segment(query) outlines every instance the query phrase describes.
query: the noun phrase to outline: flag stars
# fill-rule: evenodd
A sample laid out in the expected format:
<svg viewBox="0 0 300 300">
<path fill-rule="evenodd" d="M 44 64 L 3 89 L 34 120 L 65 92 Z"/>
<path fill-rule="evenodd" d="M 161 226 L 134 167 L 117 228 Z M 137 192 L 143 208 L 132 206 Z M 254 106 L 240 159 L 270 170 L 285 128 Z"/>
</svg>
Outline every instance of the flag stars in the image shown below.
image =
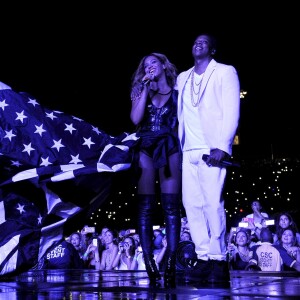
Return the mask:
<svg viewBox="0 0 300 300">
<path fill-rule="evenodd" d="M 36 129 L 37 130 L 33 133 L 38 133 L 41 137 L 42 135 L 42 133 L 47 131 L 43 129 L 43 124 L 42 124 L 39 126 L 35 125 Z"/>
<path fill-rule="evenodd" d="M 40 166 L 46 166 L 46 167 L 52 164 L 53 163 L 49 162 L 49 155 L 48 157 L 44 159 L 45 158 L 41 158 L 42 162 L 41 162 Z"/>
<path fill-rule="evenodd" d="M 54 115 L 52 111 L 51 113 L 46 113 L 46 117 L 50 118 L 52 121 L 55 117 L 56 118 L 58 117 Z"/>
<path fill-rule="evenodd" d="M 23 124 L 23 119 L 28 117 L 24 115 L 24 110 L 20 113 L 16 112 L 17 116 L 18 117 L 14 120 L 20 120 Z"/>
<path fill-rule="evenodd" d="M 93 129 L 92 130 L 97 133 L 97 135 L 101 134 L 101 133 L 97 127 L 92 126 Z"/>
<path fill-rule="evenodd" d="M 71 155 L 72 159 L 69 163 L 70 164 L 77 164 L 81 162 L 82 162 L 79 158 L 79 154 L 78 154 L 75 156 Z"/>
<path fill-rule="evenodd" d="M 7 101 L 5 99 L 2 101 L 0 101 L 0 109 L 1 107 L 4 112 L 4 108 L 7 106 L 10 106 L 4 102 Z"/>
<path fill-rule="evenodd" d="M 32 99 L 30 97 L 28 103 L 33 105 L 35 107 L 37 105 L 41 105 L 35 100 L 37 99 Z"/>
<path fill-rule="evenodd" d="M 66 127 L 66 128 L 63 130 L 68 131 L 72 134 L 72 131 L 77 130 L 73 127 L 73 123 L 69 124 L 69 125 L 65 123 Z"/>
<path fill-rule="evenodd" d="M 51 148 L 56 148 L 59 153 L 60 149 L 60 148 L 65 147 L 61 142 L 62 139 L 61 139 L 57 141 L 55 140 L 53 140 L 54 144 Z"/>
<path fill-rule="evenodd" d="M 22 165 L 19 161 L 15 161 L 11 160 L 11 165 L 13 166 L 20 167 Z"/>
<path fill-rule="evenodd" d="M 18 203 L 18 207 L 15 209 L 19 210 L 20 214 L 27 212 L 24 210 L 24 206 L 26 205 L 20 205 L 22 204 Z"/>
<path fill-rule="evenodd" d="M 16 135 L 12 133 L 12 130 L 8 131 L 4 131 L 6 132 L 6 136 L 5 134 L 4 138 L 8 138 L 11 142 L 12 137 L 15 137 Z"/>
<path fill-rule="evenodd" d="M 82 138 L 86 141 L 81 145 L 87 145 L 89 148 L 90 150 L 90 146 L 93 144 L 95 144 L 95 143 L 91 141 L 91 137 L 87 139 L 86 138 Z"/>
<path fill-rule="evenodd" d="M 39 217 L 37 218 L 38 222 L 39 226 L 40 225 L 42 221 L 42 217 L 39 213 Z"/>
<path fill-rule="evenodd" d="M 35 149 L 31 147 L 31 143 L 27 144 L 29 145 L 23 144 L 24 148 L 25 149 L 21 152 L 27 152 L 29 156 L 30 154 L 30 152 L 34 150 L 35 150 Z"/>
</svg>

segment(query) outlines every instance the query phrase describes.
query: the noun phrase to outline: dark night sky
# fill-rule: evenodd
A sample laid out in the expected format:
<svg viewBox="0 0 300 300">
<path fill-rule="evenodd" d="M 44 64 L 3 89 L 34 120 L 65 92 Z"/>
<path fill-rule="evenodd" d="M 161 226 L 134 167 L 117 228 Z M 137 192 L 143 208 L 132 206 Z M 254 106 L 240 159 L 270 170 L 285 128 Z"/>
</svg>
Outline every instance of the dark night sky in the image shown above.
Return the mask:
<svg viewBox="0 0 300 300">
<path fill-rule="evenodd" d="M 1 24 L 1 55 L 0 80 L 17 90 L 31 93 L 40 103 L 57 110 L 62 110 L 91 122 L 109 133 L 114 134 L 133 130 L 129 117 L 130 106 L 129 89 L 131 76 L 143 56 L 153 51 L 165 53 L 181 72 L 192 66 L 191 46 L 196 36 L 203 31 L 209 31 L 215 34 L 219 41 L 219 47 L 216 57 L 217 61 L 234 65 L 238 71 L 242 89 L 248 92 L 246 98 L 242 99 L 240 129 L 241 139 L 240 152 L 242 156 L 271 157 L 271 144 L 275 156 L 297 156 L 296 147 L 299 126 L 297 120 L 297 85 L 291 84 L 294 75 L 293 66 L 297 59 L 294 55 L 299 51 L 293 43 L 298 34 L 291 15 L 296 9 L 290 6 L 286 8 L 280 7 L 264 8 L 247 6 L 244 2 L 243 7 L 213 4 L 204 8 L 200 2 L 188 3 L 183 7 L 176 7 L 173 1 L 170 6 L 162 5 L 163 1 L 156 5 L 152 2 L 146 3 L 142 9 L 139 4 L 133 5 L 111 3 L 113 8 L 101 7 L 100 3 L 90 6 L 81 4 L 77 6 L 71 2 L 68 6 L 14 7 L 2 11 Z"/>
</svg>

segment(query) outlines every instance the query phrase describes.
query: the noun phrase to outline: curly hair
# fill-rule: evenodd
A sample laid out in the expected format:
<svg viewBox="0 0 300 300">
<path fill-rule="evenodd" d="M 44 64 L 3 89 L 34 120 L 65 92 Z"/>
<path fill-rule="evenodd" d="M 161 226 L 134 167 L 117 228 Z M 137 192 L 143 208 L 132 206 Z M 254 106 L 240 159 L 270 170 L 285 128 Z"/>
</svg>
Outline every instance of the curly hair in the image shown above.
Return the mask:
<svg viewBox="0 0 300 300">
<path fill-rule="evenodd" d="M 136 70 L 133 74 L 132 79 L 132 88 L 136 85 L 141 83 L 142 79 L 145 75 L 145 69 L 144 65 L 145 61 L 149 56 L 153 56 L 157 58 L 165 67 L 165 73 L 167 82 L 169 86 L 173 88 L 176 84 L 176 80 L 178 72 L 176 66 L 172 63 L 169 60 L 164 54 L 153 52 L 148 55 L 144 56 L 141 60 Z"/>
</svg>

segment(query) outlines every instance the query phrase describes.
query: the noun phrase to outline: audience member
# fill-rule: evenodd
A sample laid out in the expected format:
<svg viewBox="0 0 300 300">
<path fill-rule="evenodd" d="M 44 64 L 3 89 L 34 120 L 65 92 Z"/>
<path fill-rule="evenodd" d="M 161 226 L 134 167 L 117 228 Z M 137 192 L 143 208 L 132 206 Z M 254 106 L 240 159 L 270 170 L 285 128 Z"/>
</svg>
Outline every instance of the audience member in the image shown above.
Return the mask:
<svg viewBox="0 0 300 300">
<path fill-rule="evenodd" d="M 138 233 L 134 233 L 132 236 L 135 242 L 135 244 L 136 248 L 140 246 L 140 238 Z"/>
<path fill-rule="evenodd" d="M 253 266 L 258 266 L 261 271 L 281 271 L 282 269 L 283 261 L 280 253 L 278 249 L 273 246 L 273 237 L 272 232 L 266 227 L 262 228 L 260 233 L 261 243 L 260 245 L 256 245 L 250 248 L 251 251 L 253 251 L 253 258 L 249 262 L 248 266 L 246 268 L 247 270 L 251 270 Z"/>
<path fill-rule="evenodd" d="M 187 218 L 188 217 L 182 217 L 181 220 L 181 235 L 183 231 L 188 231 L 188 232 L 190 231 L 189 224 Z"/>
<path fill-rule="evenodd" d="M 113 268 L 113 262 L 118 252 L 117 239 L 117 235 L 113 230 L 109 229 L 105 232 L 104 236 L 105 248 L 102 252 L 101 259 L 100 270 L 112 270 Z"/>
<path fill-rule="evenodd" d="M 81 233 L 82 241 L 84 245 L 85 248 L 87 249 L 94 235 L 96 235 L 95 227 L 91 227 L 87 225 L 84 225 L 80 232 Z"/>
<path fill-rule="evenodd" d="M 280 242 L 278 247 L 288 254 L 291 257 L 296 260 L 296 262 L 300 263 L 300 249 L 297 245 L 296 236 L 296 232 L 294 228 L 292 227 L 288 227 L 282 230 Z M 283 269 L 289 271 L 295 269 L 285 264 L 284 265 Z"/>
<path fill-rule="evenodd" d="M 275 244 L 280 244 L 280 241 L 283 230 L 289 227 L 292 227 L 296 234 L 296 243 L 299 247 L 300 245 L 300 234 L 298 230 L 297 226 L 292 217 L 288 212 L 280 212 L 275 218 L 275 233 L 273 236 L 274 245 Z"/>
<path fill-rule="evenodd" d="M 44 263 L 43 268 L 48 269 L 79 269 L 83 268 L 83 263 L 81 258 L 80 257 L 78 252 L 72 244 L 63 239 L 49 250 L 45 255 L 44 258 Z"/>
<path fill-rule="evenodd" d="M 253 255 L 253 253 L 250 249 L 249 245 L 251 240 L 250 241 L 250 237 L 251 231 L 247 229 L 241 228 L 236 232 L 236 233 L 233 238 L 233 242 L 232 244 L 230 240 L 228 246 L 228 252 L 229 254 L 228 259 L 229 265 L 229 269 L 236 270 L 245 270 L 249 262 Z"/>
<path fill-rule="evenodd" d="M 158 265 L 160 271 L 161 271 L 165 270 L 167 262 L 166 259 L 167 259 L 165 255 L 166 254 L 167 246 L 167 239 L 166 235 L 164 235 L 161 242 L 161 247 L 158 251 L 154 253 L 154 257 L 157 265 Z"/>
<path fill-rule="evenodd" d="M 160 229 L 154 229 L 153 232 L 153 253 L 154 255 L 160 252 L 163 247 L 163 246 L 162 242 L 165 236 L 162 232 L 162 230 Z"/>
<path fill-rule="evenodd" d="M 188 231 L 184 231 L 181 233 L 180 240 L 181 241 L 192 241 L 190 232 Z"/>
<path fill-rule="evenodd" d="M 161 243 L 162 243 L 162 247 L 161 247 L 160 251 L 155 251 L 153 255 L 154 260 L 158 269 L 160 270 L 164 270 L 165 266 L 164 261 L 165 259 L 165 255 L 167 247 L 167 240 L 166 236 L 164 236 Z M 143 255 L 142 247 L 140 246 L 135 250 L 135 254 L 131 268 L 133 270 L 146 270 L 145 263 Z"/>
<path fill-rule="evenodd" d="M 135 253 L 132 264 L 131 265 L 131 270 L 146 270 L 145 262 L 144 260 L 142 248 L 141 246 L 138 246 L 135 251 Z M 158 269 L 158 266 L 157 267 Z"/>
<path fill-rule="evenodd" d="M 107 230 L 108 232 L 109 228 L 108 226 L 103 226 L 98 237 L 99 240 L 101 244 L 102 251 L 104 250 L 106 246 L 105 243 L 104 237 Z M 100 250 L 100 246 L 99 244 L 99 248 Z"/>
<path fill-rule="evenodd" d="M 101 270 L 100 269 L 100 258 L 101 256 L 100 251 L 98 247 L 98 244 L 100 244 L 100 242 L 97 237 L 95 237 L 91 239 L 89 244 L 84 255 L 83 254 L 83 259 L 85 263 L 85 267 L 89 269 Z"/>
<path fill-rule="evenodd" d="M 85 244 L 82 240 L 82 236 L 79 232 L 75 232 L 71 234 L 69 238 L 69 242 L 73 245 L 78 252 L 81 260 L 86 250 Z"/>
<path fill-rule="evenodd" d="M 135 253 L 136 247 L 135 248 L 135 243 L 133 238 L 129 236 L 126 236 L 123 241 L 121 241 L 118 245 L 118 252 L 112 264 L 112 268 L 116 270 L 129 270 L 133 269 L 131 267 Z"/>
<path fill-rule="evenodd" d="M 269 219 L 269 215 L 265 212 L 262 211 L 262 207 L 261 203 L 257 200 L 256 200 L 251 203 L 252 213 L 247 215 L 246 216 L 246 217 L 242 219 L 245 220 L 245 218 L 248 224 L 248 228 L 251 229 L 252 233 L 256 235 L 259 240 L 260 238 L 260 232 L 263 227 L 266 227 L 265 220 Z"/>
</svg>

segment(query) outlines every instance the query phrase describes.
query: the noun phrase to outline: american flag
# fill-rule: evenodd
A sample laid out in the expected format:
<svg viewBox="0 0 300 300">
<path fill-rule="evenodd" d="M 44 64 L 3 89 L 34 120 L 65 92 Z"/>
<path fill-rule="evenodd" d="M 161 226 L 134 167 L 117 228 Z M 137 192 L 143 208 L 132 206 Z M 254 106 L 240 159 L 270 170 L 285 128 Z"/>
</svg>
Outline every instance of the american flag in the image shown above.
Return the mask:
<svg viewBox="0 0 300 300">
<path fill-rule="evenodd" d="M 99 207 L 110 193 L 110 185 L 113 173 L 129 169 L 133 158 L 133 150 L 138 140 L 135 134 L 123 132 L 118 136 L 112 136 L 100 130 L 95 126 L 77 117 L 69 115 L 63 112 L 45 108 L 32 96 L 23 92 L 17 92 L 0 82 L 0 163 L 1 167 L 0 182 L 0 276 L 19 273 L 36 267 L 48 249 L 67 234 L 75 231 L 74 224 L 81 225 L 82 216 L 86 217 Z"/>
</svg>

